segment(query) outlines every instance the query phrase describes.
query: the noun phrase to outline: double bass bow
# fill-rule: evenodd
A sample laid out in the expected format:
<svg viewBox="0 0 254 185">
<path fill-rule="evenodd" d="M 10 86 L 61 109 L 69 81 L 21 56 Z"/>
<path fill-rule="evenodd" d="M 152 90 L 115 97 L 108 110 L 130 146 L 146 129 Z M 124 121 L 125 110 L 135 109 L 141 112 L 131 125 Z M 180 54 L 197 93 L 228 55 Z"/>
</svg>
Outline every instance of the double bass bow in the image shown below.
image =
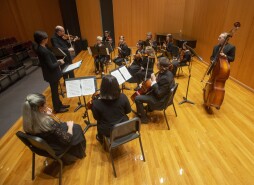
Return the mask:
<svg viewBox="0 0 254 185">
<path fill-rule="evenodd" d="M 210 107 L 215 107 L 216 109 L 220 109 L 220 105 L 221 106 L 224 99 L 225 91 L 224 87 L 226 81 L 229 77 L 230 71 L 230 66 L 228 61 L 226 57 L 221 55 L 225 46 L 238 28 L 239 28 L 241 24 L 238 22 L 234 23 L 234 28 L 228 33 L 227 33 L 226 37 L 220 47 L 213 60 L 207 69 L 201 81 L 202 83 L 206 75 L 210 75 L 209 80 L 207 81 L 203 90 L 203 94 L 204 104 L 207 109 L 210 109 Z"/>
</svg>

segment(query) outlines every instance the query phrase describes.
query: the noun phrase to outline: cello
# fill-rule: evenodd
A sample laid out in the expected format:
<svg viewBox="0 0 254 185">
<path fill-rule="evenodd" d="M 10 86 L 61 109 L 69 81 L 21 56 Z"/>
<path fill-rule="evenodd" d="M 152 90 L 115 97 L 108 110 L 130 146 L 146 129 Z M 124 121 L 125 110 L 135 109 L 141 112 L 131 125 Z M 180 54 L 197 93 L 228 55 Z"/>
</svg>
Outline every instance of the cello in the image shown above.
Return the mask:
<svg viewBox="0 0 254 185">
<path fill-rule="evenodd" d="M 229 77 L 230 71 L 230 66 L 228 61 L 226 57 L 225 56 L 221 56 L 220 53 L 224 51 L 223 50 L 225 46 L 233 35 L 236 30 L 240 27 L 240 23 L 236 22 L 235 24 L 234 22 L 234 27 L 227 35 L 215 56 L 213 60 L 207 69 L 201 81 L 202 83 L 206 75 L 210 75 L 209 80 L 207 81 L 203 90 L 203 95 L 204 105 L 207 110 L 210 110 L 211 107 L 214 107 L 219 110 L 223 102 L 225 93 L 225 89 L 224 89 L 226 81 Z"/>
</svg>

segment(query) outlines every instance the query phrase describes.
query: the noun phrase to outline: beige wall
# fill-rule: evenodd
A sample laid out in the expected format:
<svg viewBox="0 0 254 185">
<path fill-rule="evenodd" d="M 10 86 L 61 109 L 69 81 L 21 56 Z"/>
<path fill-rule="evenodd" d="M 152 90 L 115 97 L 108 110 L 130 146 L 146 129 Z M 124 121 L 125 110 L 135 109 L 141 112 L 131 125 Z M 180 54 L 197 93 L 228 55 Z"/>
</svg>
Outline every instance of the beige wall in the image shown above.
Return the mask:
<svg viewBox="0 0 254 185">
<path fill-rule="evenodd" d="M 0 10 L 1 14 L 0 19 L 0 23 L 1 27 L 0 32 L 0 38 L 5 37 L 15 36 L 19 41 L 29 40 L 33 40 L 33 35 L 34 31 L 39 30 L 43 30 L 47 32 L 49 36 L 53 34 L 55 25 L 62 24 L 62 20 L 58 0 L 42 0 L 44 1 L 38 0 L 2 0 L 1 3 Z"/>
<path fill-rule="evenodd" d="M 208 63 L 214 45 L 217 44 L 217 40 L 218 36 L 221 32 L 227 32 L 231 30 L 233 26 L 234 22 L 238 21 L 241 23 L 241 27 L 236 33 L 230 41 L 230 42 L 236 46 L 236 56 L 235 60 L 231 65 L 231 76 L 236 79 L 250 87 L 254 90 L 254 74 L 252 71 L 254 68 L 254 63 L 252 62 L 254 58 L 254 41 L 253 43 L 254 35 L 254 13 L 253 9 L 254 5 L 254 1 L 250 0 L 237 1 L 237 0 L 220 1 L 220 0 L 207 1 L 201 0 L 192 0 L 188 1 L 186 0 L 183 33 L 193 37 L 197 39 L 197 46 L 196 50 Z"/>
<path fill-rule="evenodd" d="M 96 40 L 96 37 L 103 34 L 102 28 L 100 10 L 100 4 L 99 0 L 76 0 L 76 3 L 79 20 L 80 27 L 82 38 L 84 38 L 88 40 L 88 44 L 91 45 L 95 44 Z"/>
</svg>

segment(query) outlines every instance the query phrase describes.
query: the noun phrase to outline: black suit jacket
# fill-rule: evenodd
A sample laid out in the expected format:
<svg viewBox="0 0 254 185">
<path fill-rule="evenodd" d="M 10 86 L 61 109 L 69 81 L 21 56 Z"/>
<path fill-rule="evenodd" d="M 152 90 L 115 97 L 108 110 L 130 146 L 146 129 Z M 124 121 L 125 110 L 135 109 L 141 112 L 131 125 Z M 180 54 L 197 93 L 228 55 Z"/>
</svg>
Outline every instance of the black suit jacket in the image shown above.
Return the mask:
<svg viewBox="0 0 254 185">
<path fill-rule="evenodd" d="M 235 46 L 231 45 L 232 44 L 227 43 L 224 48 L 223 51 L 224 54 L 227 55 L 227 58 L 229 62 L 233 62 L 235 58 Z M 211 55 L 210 60 L 214 60 L 214 59 L 218 52 L 221 45 L 216 45 L 213 50 L 212 57 Z"/>
<path fill-rule="evenodd" d="M 152 95 L 157 98 L 159 102 L 164 102 L 168 96 L 170 92 L 170 89 L 175 85 L 174 76 L 172 72 L 167 70 L 168 71 L 162 72 L 164 73 L 159 73 L 157 77 L 157 83 L 152 86 Z"/>
<path fill-rule="evenodd" d="M 70 46 L 68 42 L 61 37 L 56 34 L 54 34 L 51 38 L 51 42 L 52 46 L 56 48 L 60 48 L 66 55 L 65 62 L 65 64 L 70 64 L 72 63 L 72 59 L 70 53 L 68 49 Z"/>
<path fill-rule="evenodd" d="M 62 75 L 61 71 L 59 67 L 60 63 L 59 63 L 54 55 L 51 51 L 44 47 L 39 45 L 37 50 L 37 54 L 41 65 L 43 76 L 45 81 L 50 82 L 57 82 L 62 76 Z"/>
</svg>

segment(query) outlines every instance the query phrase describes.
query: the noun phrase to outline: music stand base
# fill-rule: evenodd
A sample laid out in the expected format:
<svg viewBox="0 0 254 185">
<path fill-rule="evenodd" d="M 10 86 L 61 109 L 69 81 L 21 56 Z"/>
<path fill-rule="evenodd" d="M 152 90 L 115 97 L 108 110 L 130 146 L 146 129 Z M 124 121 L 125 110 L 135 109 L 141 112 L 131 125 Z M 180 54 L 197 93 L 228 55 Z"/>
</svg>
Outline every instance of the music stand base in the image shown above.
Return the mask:
<svg viewBox="0 0 254 185">
<path fill-rule="evenodd" d="M 91 127 L 97 126 L 97 124 L 92 123 L 94 124 L 90 123 L 91 122 L 87 120 L 83 121 L 85 122 L 87 126 L 85 128 L 83 132 L 86 133 L 87 130 Z"/>
<path fill-rule="evenodd" d="M 185 97 L 182 98 L 185 99 L 178 104 L 180 105 L 184 103 L 186 103 L 195 104 L 195 103 L 189 100 Z"/>
</svg>

